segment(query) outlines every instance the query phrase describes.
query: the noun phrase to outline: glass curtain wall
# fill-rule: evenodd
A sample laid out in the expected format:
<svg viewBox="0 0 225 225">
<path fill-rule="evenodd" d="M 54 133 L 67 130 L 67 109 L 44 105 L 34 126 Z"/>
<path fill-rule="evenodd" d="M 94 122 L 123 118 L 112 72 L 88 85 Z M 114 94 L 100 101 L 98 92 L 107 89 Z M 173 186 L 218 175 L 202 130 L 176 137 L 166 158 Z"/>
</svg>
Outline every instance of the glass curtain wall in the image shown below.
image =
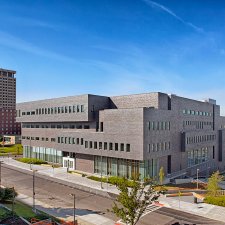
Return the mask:
<svg viewBox="0 0 225 225">
<path fill-rule="evenodd" d="M 23 149 L 23 157 L 28 158 L 34 158 L 42 160 L 49 162 L 62 164 L 62 151 L 59 151 L 55 149 L 51 148 L 40 147 L 36 147 L 32 146 L 33 147 L 28 146 L 24 146 Z"/>
<path fill-rule="evenodd" d="M 102 170 L 102 174 L 106 176 L 106 175 L 124 177 L 130 179 L 138 177 L 140 174 L 140 179 L 143 179 L 147 177 L 156 177 L 158 173 L 158 161 L 157 159 L 151 160 L 141 161 L 125 159 L 113 158 L 107 157 L 95 156 L 94 159 L 94 172 L 97 174 L 101 174 Z"/>
</svg>

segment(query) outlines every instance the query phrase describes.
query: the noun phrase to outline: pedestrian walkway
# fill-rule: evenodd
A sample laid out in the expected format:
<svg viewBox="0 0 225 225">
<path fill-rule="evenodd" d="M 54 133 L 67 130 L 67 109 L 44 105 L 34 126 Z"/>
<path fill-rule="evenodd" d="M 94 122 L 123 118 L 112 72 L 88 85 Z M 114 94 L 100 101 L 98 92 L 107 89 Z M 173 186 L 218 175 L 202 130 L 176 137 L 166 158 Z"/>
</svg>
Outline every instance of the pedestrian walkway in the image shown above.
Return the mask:
<svg viewBox="0 0 225 225">
<path fill-rule="evenodd" d="M 56 218 L 66 221 L 73 221 L 73 209 L 71 208 L 56 208 L 42 202 L 36 199 L 35 204 L 35 208 L 40 211 L 44 212 Z M 85 211 L 79 214 L 81 215 L 76 215 L 76 221 L 77 219 L 79 225 L 115 225 L 114 221 L 111 220 L 96 213 L 90 213 L 89 211 L 85 212 L 86 210 L 82 210 Z M 32 198 L 22 194 L 17 195 L 17 200 L 26 204 L 32 207 L 33 202 Z"/>
<path fill-rule="evenodd" d="M 100 182 L 94 181 L 82 176 L 79 174 L 73 174 L 67 173 L 66 168 L 54 168 L 54 170 L 51 166 L 35 165 L 31 165 L 24 163 L 22 163 L 10 158 L 2 158 L 2 160 L 6 164 L 22 169 L 28 170 L 29 171 L 33 170 L 37 170 L 37 173 L 41 175 L 47 176 L 52 179 L 53 178 L 57 179 L 65 183 L 70 184 L 79 189 L 91 192 L 104 196 L 109 196 L 110 193 L 115 194 L 119 194 L 118 190 L 115 186 L 104 183 L 102 184 L 103 188 L 102 190 Z M 161 196 L 159 200 L 165 207 L 167 207 L 182 211 L 211 219 L 218 220 L 224 222 L 225 218 L 225 208 L 208 204 L 203 203 L 195 204 L 190 202 L 180 201 L 178 199 L 169 197 Z"/>
<path fill-rule="evenodd" d="M 106 183 L 102 183 L 102 189 L 101 187 L 101 183 L 81 176 L 83 175 L 76 173 L 70 174 L 72 173 L 68 173 L 66 168 L 58 167 L 60 168 L 52 168 L 51 166 L 41 165 L 36 165 L 24 163 L 18 161 L 11 158 L 1 158 L 1 159 L 4 163 L 18 168 L 23 169 L 29 171 L 34 170 L 38 171 L 35 173 L 58 179 L 63 181 L 68 182 L 74 185 L 79 189 L 85 190 L 86 191 L 98 193 L 99 195 L 108 196 L 107 193 L 109 192 L 114 194 L 118 194 L 119 192 L 117 188 L 113 185 L 108 184 Z"/>
<path fill-rule="evenodd" d="M 225 209 L 224 207 L 216 206 L 204 203 L 199 203 L 197 204 L 185 201 L 180 200 L 176 198 L 170 197 L 161 196 L 159 199 L 160 203 L 161 203 L 166 207 L 167 207 L 185 212 L 192 214 L 193 214 L 211 219 L 212 219 L 224 222 L 225 220 Z"/>
</svg>

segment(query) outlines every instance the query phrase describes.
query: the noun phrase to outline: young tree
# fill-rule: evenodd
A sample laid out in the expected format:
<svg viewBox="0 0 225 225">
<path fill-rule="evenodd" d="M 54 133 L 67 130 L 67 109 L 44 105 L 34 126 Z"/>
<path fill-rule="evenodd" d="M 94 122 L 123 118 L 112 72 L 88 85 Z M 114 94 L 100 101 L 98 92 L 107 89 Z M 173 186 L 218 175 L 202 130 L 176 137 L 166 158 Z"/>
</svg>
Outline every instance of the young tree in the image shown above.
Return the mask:
<svg viewBox="0 0 225 225">
<path fill-rule="evenodd" d="M 123 182 L 118 183 L 118 189 L 120 193 L 113 205 L 112 210 L 109 210 L 122 220 L 125 223 L 131 225 L 136 225 L 139 220 L 145 211 L 148 205 L 157 200 L 160 194 L 160 192 L 155 191 L 154 188 L 153 183 L 150 184 L 138 182 L 137 180 L 133 180 L 132 186 L 130 187 L 127 179 L 123 178 Z"/>
<path fill-rule="evenodd" d="M 17 195 L 16 191 L 12 188 L 0 188 L 0 200 L 1 202 L 10 201 L 14 199 Z"/>
<path fill-rule="evenodd" d="M 220 183 L 223 179 L 223 175 L 222 177 L 219 173 L 219 171 L 215 172 L 214 172 L 210 178 L 209 178 L 207 186 L 207 191 L 209 196 L 214 196 L 214 198 L 217 194 L 217 191 L 221 189 L 219 186 L 219 181 Z"/>
<path fill-rule="evenodd" d="M 165 168 L 161 167 L 159 173 L 159 174 L 160 185 L 163 185 L 163 183 L 165 176 L 164 169 Z"/>
</svg>

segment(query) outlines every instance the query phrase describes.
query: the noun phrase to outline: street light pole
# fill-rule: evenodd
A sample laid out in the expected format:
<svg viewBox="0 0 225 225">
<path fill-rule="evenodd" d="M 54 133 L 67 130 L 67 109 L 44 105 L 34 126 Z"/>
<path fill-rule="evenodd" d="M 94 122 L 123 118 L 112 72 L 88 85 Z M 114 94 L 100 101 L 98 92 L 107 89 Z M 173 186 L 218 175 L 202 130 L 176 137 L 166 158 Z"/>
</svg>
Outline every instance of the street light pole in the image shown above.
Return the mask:
<svg viewBox="0 0 225 225">
<path fill-rule="evenodd" d="M 101 189 L 103 189 L 102 180 L 102 168 L 103 170 L 102 163 L 102 148 L 101 150 Z"/>
<path fill-rule="evenodd" d="M 0 189 L 1 187 L 1 179 L 2 167 L 3 161 L 0 161 Z"/>
<path fill-rule="evenodd" d="M 33 170 L 33 210 L 36 214 L 35 200 L 35 172 L 37 172 L 37 170 Z"/>
<path fill-rule="evenodd" d="M 197 191 L 199 187 L 199 175 L 198 177 L 199 173 L 199 169 L 197 169 Z"/>
<path fill-rule="evenodd" d="M 73 224 L 76 225 L 76 220 L 75 219 L 76 213 L 75 215 L 76 211 L 75 213 L 76 208 L 76 204 L 75 199 L 76 201 L 76 195 L 72 193 L 72 194 L 69 195 L 73 196 L 73 201 L 74 199 L 73 206 Z"/>
</svg>

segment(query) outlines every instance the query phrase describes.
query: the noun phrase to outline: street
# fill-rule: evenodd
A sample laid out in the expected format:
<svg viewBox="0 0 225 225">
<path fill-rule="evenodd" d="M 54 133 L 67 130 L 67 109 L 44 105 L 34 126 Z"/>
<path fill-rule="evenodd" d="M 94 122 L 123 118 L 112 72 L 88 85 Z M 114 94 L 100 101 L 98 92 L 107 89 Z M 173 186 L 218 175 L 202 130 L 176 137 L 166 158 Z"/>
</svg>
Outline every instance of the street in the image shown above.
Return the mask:
<svg viewBox="0 0 225 225">
<path fill-rule="evenodd" d="M 53 181 L 49 181 L 46 176 L 46 178 L 37 174 L 36 177 L 36 186 L 35 184 L 36 199 L 51 206 L 55 208 L 73 208 L 73 200 L 70 194 L 72 193 L 76 195 L 76 215 L 82 215 L 87 214 L 91 212 L 94 212 L 116 221 L 118 219 L 112 214 L 106 210 L 111 208 L 113 201 L 110 199 L 99 196 L 83 191 L 69 187 L 62 183 L 62 184 Z M 183 212 L 163 207 L 162 207 L 142 217 L 138 225 L 161 225 L 172 224 L 176 222 L 182 222 L 181 224 L 205 224 L 221 225 L 225 223 L 215 221 Z M 1 173 L 2 175 L 2 185 L 9 187 L 15 187 L 16 191 L 22 194 L 32 197 L 32 175 L 30 172 L 26 171 L 3 164 Z"/>
</svg>

